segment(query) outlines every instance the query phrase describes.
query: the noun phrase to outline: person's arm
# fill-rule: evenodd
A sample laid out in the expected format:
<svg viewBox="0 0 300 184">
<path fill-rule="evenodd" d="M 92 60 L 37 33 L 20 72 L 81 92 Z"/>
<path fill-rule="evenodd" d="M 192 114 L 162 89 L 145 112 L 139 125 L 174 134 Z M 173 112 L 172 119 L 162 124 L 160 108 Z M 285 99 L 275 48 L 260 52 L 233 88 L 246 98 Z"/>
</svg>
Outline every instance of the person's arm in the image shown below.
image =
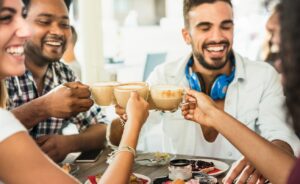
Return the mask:
<svg viewBox="0 0 300 184">
<path fill-rule="evenodd" d="M 143 124 L 148 116 L 148 103 L 144 100 L 138 96 L 136 92 L 132 93 L 127 105 L 126 110 L 128 115 L 128 119 L 126 123 L 124 128 L 124 132 L 119 147 L 126 147 L 128 146 L 135 149 L 137 144 L 140 131 Z M 134 157 L 133 153 L 128 151 L 123 151 L 116 153 L 115 157 L 113 161 L 109 166 L 101 178 L 100 182 L 101 184 L 120 183 L 128 183 L 130 175 L 132 171 L 132 168 Z M 118 177 L 115 177 L 115 173 L 118 173 Z"/>
<path fill-rule="evenodd" d="M 45 153 L 52 159 L 57 162 L 61 161 L 65 158 L 67 154 L 74 152 L 82 152 L 100 148 L 104 146 L 105 141 L 106 125 L 104 124 L 96 124 L 89 126 L 85 131 L 79 134 L 69 135 L 46 135 L 38 138 L 37 141 L 38 144 Z"/>
<path fill-rule="evenodd" d="M 202 93 L 198 93 L 192 90 L 187 93 L 194 98 L 196 98 L 197 103 L 197 107 L 194 109 L 189 109 L 189 106 L 182 107 L 183 114 L 186 119 L 192 120 L 203 125 L 214 128 L 225 137 L 253 164 L 256 169 L 260 171 L 262 175 L 269 179 L 273 184 L 280 183 L 286 183 L 289 175 L 293 166 L 296 158 L 287 153 L 277 146 L 275 146 L 271 143 L 258 135 L 243 124 L 232 117 L 228 114 L 222 111 L 217 108 L 212 100 Z"/>
<path fill-rule="evenodd" d="M 90 92 L 88 86 L 84 85 L 79 82 L 70 82 L 59 86 L 55 88 L 45 95 L 24 104 L 11 110 L 11 111 L 22 123 L 25 127 L 29 129 L 33 127 L 40 122 L 50 117 L 63 118 L 67 118 L 75 115 L 81 112 L 87 111 L 93 104 L 93 102 L 90 98 Z"/>
<path fill-rule="evenodd" d="M 224 183 L 233 183 L 234 181 L 244 183 L 248 182 L 257 183 L 257 182 L 261 183 L 265 183 L 266 179 L 253 165 L 246 157 L 242 157 L 242 158 L 235 162 L 228 173 L 226 175 L 223 180 Z M 286 143 L 280 140 L 275 140 L 270 142 L 292 156 L 294 156 L 292 148 Z"/>
<path fill-rule="evenodd" d="M 274 145 L 258 135 L 242 124 L 229 115 L 216 109 L 216 110 L 210 112 L 210 116 L 214 118 L 214 127 L 222 134 L 237 148 L 241 151 L 241 152 L 261 173 L 273 183 L 286 183 L 289 175 L 293 166 L 295 161 L 295 157 L 288 154 L 279 147 Z"/>
<path fill-rule="evenodd" d="M 16 183 L 14 184 L 22 183 L 41 184 L 39 183 L 47 184 L 51 184 L 55 183 L 60 184 L 71 184 L 80 183 L 76 179 L 69 175 L 65 173 L 55 164 L 48 159 L 41 151 L 27 133 L 23 132 L 18 133 L 14 134 L 0 143 L 0 180 L 6 183 Z"/>
<path fill-rule="evenodd" d="M 107 130 L 108 136 L 108 140 L 111 144 L 115 146 L 119 146 L 119 145 L 121 141 L 122 135 L 124 130 L 124 126 L 122 125 L 121 120 L 120 118 L 116 118 L 118 119 L 114 119 L 110 125 Z"/>
</svg>

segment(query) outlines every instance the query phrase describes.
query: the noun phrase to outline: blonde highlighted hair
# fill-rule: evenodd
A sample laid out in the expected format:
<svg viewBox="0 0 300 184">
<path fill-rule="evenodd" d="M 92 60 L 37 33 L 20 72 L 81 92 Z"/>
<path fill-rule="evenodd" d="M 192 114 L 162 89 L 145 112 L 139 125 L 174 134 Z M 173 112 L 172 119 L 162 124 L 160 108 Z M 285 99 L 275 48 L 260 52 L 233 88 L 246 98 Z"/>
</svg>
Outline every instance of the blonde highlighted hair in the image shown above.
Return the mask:
<svg viewBox="0 0 300 184">
<path fill-rule="evenodd" d="M 6 107 L 7 97 L 7 92 L 4 80 L 0 80 L 0 108 L 4 108 Z"/>
</svg>

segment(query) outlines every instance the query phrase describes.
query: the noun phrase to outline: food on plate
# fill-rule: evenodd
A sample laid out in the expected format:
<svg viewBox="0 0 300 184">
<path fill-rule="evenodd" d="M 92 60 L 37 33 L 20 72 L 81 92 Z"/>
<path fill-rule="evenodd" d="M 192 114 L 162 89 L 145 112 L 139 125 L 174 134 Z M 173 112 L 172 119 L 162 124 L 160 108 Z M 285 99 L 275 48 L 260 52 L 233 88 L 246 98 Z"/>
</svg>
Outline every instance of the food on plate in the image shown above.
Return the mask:
<svg viewBox="0 0 300 184">
<path fill-rule="evenodd" d="M 157 162 L 169 160 L 170 156 L 168 153 L 156 152 L 154 154 L 154 158 Z"/>
<path fill-rule="evenodd" d="M 191 180 L 184 182 L 186 181 L 179 179 L 175 179 L 177 180 L 164 182 L 161 184 L 199 184 L 199 181 L 195 179 L 189 179 Z"/>
<path fill-rule="evenodd" d="M 138 178 L 136 175 L 132 174 L 131 173 L 129 184 L 147 184 L 148 182 L 148 180 L 142 178 Z"/>
<path fill-rule="evenodd" d="M 176 179 L 176 180 L 171 183 L 173 184 L 185 184 L 184 180 L 180 179 Z"/>
<path fill-rule="evenodd" d="M 69 173 L 70 173 L 71 169 L 71 165 L 68 163 L 66 163 L 61 166 L 63 167 L 61 167 L 64 172 Z"/>
<path fill-rule="evenodd" d="M 128 184 L 147 184 L 148 182 L 148 180 L 141 178 L 137 177 L 134 173 L 132 173 L 129 180 Z M 99 174 L 95 176 L 88 176 L 89 183 L 87 184 L 94 184 L 96 181 L 96 183 L 100 180 L 101 176 L 101 174 Z"/>
<path fill-rule="evenodd" d="M 204 173 L 208 173 L 214 170 L 215 168 L 215 166 L 213 162 L 208 162 L 200 160 L 189 160 L 191 161 L 192 171 L 199 171 Z"/>
<path fill-rule="evenodd" d="M 166 153 L 158 152 L 154 152 L 152 153 L 138 153 L 138 155 L 135 159 L 136 162 L 141 165 L 152 166 L 165 165 L 169 162 L 171 158 L 170 154 Z"/>
</svg>

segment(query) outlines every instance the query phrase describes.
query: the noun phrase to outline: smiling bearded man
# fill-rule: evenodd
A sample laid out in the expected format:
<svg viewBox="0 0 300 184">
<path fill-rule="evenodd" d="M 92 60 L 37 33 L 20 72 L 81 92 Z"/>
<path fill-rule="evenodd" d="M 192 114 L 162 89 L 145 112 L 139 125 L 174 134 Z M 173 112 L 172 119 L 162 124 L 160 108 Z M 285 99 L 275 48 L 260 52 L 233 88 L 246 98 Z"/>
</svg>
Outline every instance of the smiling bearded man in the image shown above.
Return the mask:
<svg viewBox="0 0 300 184">
<path fill-rule="evenodd" d="M 100 107 L 93 105 L 93 101 L 90 98 L 90 92 L 88 86 L 76 81 L 75 73 L 66 65 L 59 61 L 66 49 L 67 41 L 71 34 L 68 12 L 68 7 L 71 0 L 24 0 L 25 4 L 29 6 L 27 20 L 33 32 L 32 36 L 28 41 L 25 48 L 26 60 L 25 58 L 26 70 L 24 75 L 17 77 L 12 77 L 6 80 L 8 88 L 9 100 L 8 107 L 21 122 L 28 128 L 31 135 L 46 154 L 56 162 L 62 161 L 68 153 L 93 150 L 102 147 L 105 140 L 105 134 L 106 128 Z M 80 133 L 66 136 L 62 134 L 62 129 L 73 123 L 80 128 Z"/>
<path fill-rule="evenodd" d="M 167 62 L 155 68 L 147 80 L 150 85 L 161 84 L 168 84 L 188 87 L 207 94 L 217 104 L 218 108 L 228 113 L 251 129 L 278 146 L 291 153 L 299 149 L 299 141 L 294 133 L 285 122 L 285 111 L 283 107 L 284 97 L 278 74 L 268 63 L 250 61 L 232 50 L 234 34 L 233 8 L 230 0 L 184 0 L 183 11 L 185 27 L 181 31 L 186 44 L 190 44 L 193 51 L 182 59 L 172 62 Z M 178 154 L 204 156 L 240 160 L 235 166 L 233 172 L 229 172 L 227 179 L 236 179 L 240 182 L 250 181 L 255 183 L 261 176 L 241 154 L 236 148 L 214 129 L 196 124 L 183 118 L 180 110 L 174 113 L 169 113 L 151 112 L 141 134 L 138 149 L 149 151 L 160 151 Z"/>
</svg>

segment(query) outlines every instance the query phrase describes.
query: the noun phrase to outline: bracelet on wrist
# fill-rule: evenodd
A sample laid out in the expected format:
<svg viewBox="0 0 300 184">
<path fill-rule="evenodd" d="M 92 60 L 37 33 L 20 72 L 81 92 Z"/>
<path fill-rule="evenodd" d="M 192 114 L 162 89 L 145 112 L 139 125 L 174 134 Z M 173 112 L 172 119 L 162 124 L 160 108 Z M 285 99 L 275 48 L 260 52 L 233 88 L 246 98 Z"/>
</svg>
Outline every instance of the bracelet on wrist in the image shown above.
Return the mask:
<svg viewBox="0 0 300 184">
<path fill-rule="evenodd" d="M 108 164 L 112 163 L 116 156 L 118 154 L 122 152 L 126 152 L 133 153 L 131 154 L 135 157 L 136 156 L 136 152 L 135 149 L 127 145 L 122 145 L 124 146 L 119 146 L 118 149 L 110 153 L 108 159 L 107 158 L 107 163 L 110 163 Z"/>
</svg>

